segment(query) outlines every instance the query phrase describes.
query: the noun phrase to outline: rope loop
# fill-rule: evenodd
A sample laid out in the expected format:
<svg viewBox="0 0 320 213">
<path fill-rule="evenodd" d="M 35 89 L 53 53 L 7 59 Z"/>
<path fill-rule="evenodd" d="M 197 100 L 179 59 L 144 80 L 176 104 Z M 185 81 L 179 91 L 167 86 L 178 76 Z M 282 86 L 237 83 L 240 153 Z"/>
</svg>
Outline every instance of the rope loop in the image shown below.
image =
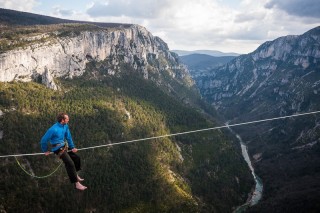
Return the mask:
<svg viewBox="0 0 320 213">
<path fill-rule="evenodd" d="M 14 156 L 17 163 L 22 170 L 28 175 L 34 178 L 39 178 L 37 179 L 46 178 L 52 175 L 59 169 L 63 162 L 61 160 L 61 162 L 56 169 L 55 169 L 50 173 L 47 175 L 41 176 L 37 176 L 32 174 L 27 171 L 23 167 L 18 160 L 16 156 Z"/>
</svg>

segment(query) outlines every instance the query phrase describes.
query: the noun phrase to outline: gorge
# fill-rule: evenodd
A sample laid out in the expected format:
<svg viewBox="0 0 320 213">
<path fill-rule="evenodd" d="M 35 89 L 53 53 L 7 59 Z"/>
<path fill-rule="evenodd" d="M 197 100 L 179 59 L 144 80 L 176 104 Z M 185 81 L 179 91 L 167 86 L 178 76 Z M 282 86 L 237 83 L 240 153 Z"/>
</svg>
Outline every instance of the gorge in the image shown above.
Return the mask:
<svg viewBox="0 0 320 213">
<path fill-rule="evenodd" d="M 320 26 L 299 35 L 284 36 L 264 43 L 251 53 L 239 56 L 222 66 L 205 71 L 193 72 L 193 77 L 203 97 L 216 108 L 219 113 L 231 123 L 239 123 L 276 117 L 293 115 L 297 113 L 319 111 L 320 51 Z M 254 167 L 257 174 L 262 180 L 264 185 L 263 196 L 260 202 L 248 210 L 248 212 L 316 212 L 319 208 L 319 174 L 319 150 L 320 146 L 319 139 L 319 115 L 310 115 L 304 117 L 273 121 L 258 124 L 247 127 L 234 127 L 234 131 L 240 135 L 247 147 Z"/>
<path fill-rule="evenodd" d="M 237 123 L 319 110 L 320 78 L 320 27 L 314 28 L 302 35 L 286 36 L 265 43 L 252 53 L 224 59 L 227 64 L 209 63 L 208 69 L 198 65 L 189 73 L 188 69 L 162 39 L 153 35 L 145 28 L 138 25 L 71 21 L 22 12 L 0 9 L 0 144 L 0 154 L 39 152 L 39 140 L 58 112 L 67 111 L 71 117 L 70 126 L 74 140 L 79 148 L 206 128 L 221 125 L 225 122 Z M 72 186 L 66 181 L 64 171 L 60 170 L 51 178 L 40 180 L 28 177 L 18 168 L 14 159 L 0 159 L 1 187 L 0 212 L 231 212 L 247 202 L 248 196 L 259 184 L 257 176 L 262 179 L 263 193 L 257 204 L 246 208 L 246 212 L 317 212 L 320 208 L 320 170 L 319 115 L 309 115 L 304 117 L 273 121 L 253 125 L 232 127 L 235 135 L 226 130 L 211 131 L 158 139 L 146 142 L 128 144 L 112 148 L 86 151 L 81 153 L 84 163 L 82 174 L 86 180 L 89 190 L 82 194 L 72 191 Z M 37 174 L 45 174 L 52 170 L 58 159 L 40 157 L 24 157 L 19 160 L 24 168 Z M 247 156 L 247 163 L 242 155 Z M 58 205 L 67 202 L 66 206 Z"/>
</svg>

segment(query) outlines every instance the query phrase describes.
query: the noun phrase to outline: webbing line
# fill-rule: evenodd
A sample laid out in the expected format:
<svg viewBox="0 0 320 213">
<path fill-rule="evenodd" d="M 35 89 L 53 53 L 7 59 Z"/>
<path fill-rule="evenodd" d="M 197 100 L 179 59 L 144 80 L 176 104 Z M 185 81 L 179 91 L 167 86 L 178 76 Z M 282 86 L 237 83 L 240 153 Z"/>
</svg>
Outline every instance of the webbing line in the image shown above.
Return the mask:
<svg viewBox="0 0 320 213">
<path fill-rule="evenodd" d="M 41 176 L 37 176 L 30 173 L 24 169 L 18 160 L 16 156 L 14 156 L 17 163 L 22 170 L 28 175 L 32 177 L 40 179 L 41 178 L 46 178 L 52 175 L 59 169 L 63 162 L 61 160 L 61 162 L 56 169 L 47 175 Z"/>
<path fill-rule="evenodd" d="M 251 124 L 269 121 L 282 119 L 307 115 L 315 114 L 320 113 L 320 111 L 312 111 L 314 112 L 309 112 L 305 113 L 295 114 L 287 116 L 276 117 L 272 118 L 259 120 L 246 122 L 234 124 L 229 124 L 221 126 L 209 128 L 195 130 L 177 133 L 163 135 L 139 139 L 131 140 L 126 141 L 100 145 L 88 147 L 80 148 L 77 150 L 83 150 L 99 148 L 104 147 L 112 146 L 130 143 L 155 139 L 174 136 L 187 134 L 212 130 L 214 130 L 231 127 Z M 44 153 L 29 153 L 27 154 L 20 154 L 4 155 L 0 156 L 0 158 L 1 158 L 24 156 L 44 155 Z"/>
</svg>

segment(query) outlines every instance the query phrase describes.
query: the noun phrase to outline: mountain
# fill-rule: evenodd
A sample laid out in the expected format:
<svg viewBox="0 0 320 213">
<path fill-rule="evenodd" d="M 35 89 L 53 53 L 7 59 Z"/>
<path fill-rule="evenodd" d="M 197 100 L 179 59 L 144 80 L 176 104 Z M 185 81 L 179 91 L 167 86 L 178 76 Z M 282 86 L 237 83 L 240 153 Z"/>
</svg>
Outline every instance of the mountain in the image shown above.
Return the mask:
<svg viewBox="0 0 320 213">
<path fill-rule="evenodd" d="M 275 40 L 264 43 L 252 53 L 239 56 L 221 67 L 215 68 L 194 78 L 204 98 L 212 104 L 230 123 L 251 121 L 320 110 L 320 27 L 317 27 L 301 35 L 281 37 Z M 307 116 L 266 122 L 258 124 L 233 128 L 246 141 L 257 173 L 264 183 L 263 199 L 258 205 L 251 208 L 250 212 L 315 212 L 319 211 L 320 196 L 319 192 L 320 186 L 320 142 L 319 138 L 320 134 L 319 115 L 311 115 Z"/>
<path fill-rule="evenodd" d="M 178 55 L 169 51 L 166 43 L 159 38 L 155 37 L 142 26 L 134 25 L 97 25 L 93 23 L 43 23 L 51 18 L 33 14 L 1 10 L 0 20 L 6 20 L 5 12 L 10 13 L 17 26 L 2 22 L 0 44 L 0 144 L 0 155 L 19 153 L 40 153 L 39 141 L 47 129 L 55 122 L 54 117 L 58 112 L 65 111 L 70 115 L 70 129 L 77 147 L 81 148 L 158 136 L 216 126 L 220 124 L 216 111 L 202 100 L 185 66 L 179 63 Z M 66 176 L 65 169 L 61 168 L 47 178 L 39 179 L 28 176 L 17 164 L 16 159 L 26 171 L 34 175 L 43 176 L 52 172 L 59 164 L 59 160 L 54 156 L 30 156 L 15 158 L 0 158 L 1 187 L 0 212 L 230 212 L 246 200 L 254 184 L 249 169 L 242 156 L 239 144 L 226 132 L 222 130 L 167 137 L 101 148 L 79 151 L 83 163 L 81 174 L 88 189 L 82 193 L 75 191 Z"/>
<path fill-rule="evenodd" d="M 0 72 L 0 81 L 11 81 L 15 80 L 28 81 L 39 79 L 49 87 L 55 89 L 59 89 L 53 79 L 55 77 L 65 77 L 72 78 L 76 76 L 81 76 L 85 72 L 87 63 L 92 61 L 103 62 L 106 74 L 111 75 L 120 75 L 121 65 L 128 64 L 141 75 L 146 79 L 150 79 L 156 83 L 165 86 L 164 82 L 168 75 L 176 79 L 175 83 L 183 84 L 190 87 L 193 84 L 184 67 L 178 63 L 178 56 L 168 51 L 167 44 L 163 42 L 160 38 L 152 36 L 145 28 L 137 25 L 133 25 L 105 28 L 91 24 L 82 24 L 66 23 L 68 24 L 38 25 L 34 27 L 17 27 L 13 28 L 4 26 L 2 32 L 4 36 L 1 40 L 0 52 L 2 52 L 0 62 L 2 68 Z M 171 87 L 172 92 L 178 92 Z"/>
<path fill-rule="evenodd" d="M 80 21 L 63 19 L 47 16 L 19 11 L 18 11 L 7 9 L 0 8 L 0 24 L 2 27 L 5 26 L 18 26 L 25 25 L 23 26 L 40 25 L 50 25 L 54 24 L 71 23 L 78 24 L 82 23 L 83 24 L 87 23 L 88 24 L 92 24 L 103 27 L 121 27 L 119 26 L 127 27 L 131 25 L 132 24 L 116 23 L 104 23 L 94 22 Z"/>
<path fill-rule="evenodd" d="M 206 72 L 211 69 L 225 64 L 235 58 L 235 56 L 224 56 L 218 57 L 202 54 L 191 54 L 189 55 L 181 56 L 179 57 L 182 63 L 185 64 L 190 72 L 190 74 L 194 77 L 198 75 L 201 75 L 201 72 Z"/>
<path fill-rule="evenodd" d="M 238 56 L 241 54 L 231 52 L 229 53 L 225 53 L 220 51 L 212 50 L 196 50 L 192 51 L 180 50 L 172 50 L 172 52 L 174 52 L 180 56 L 184 56 L 194 54 L 203 54 L 217 57 L 224 56 Z"/>
</svg>

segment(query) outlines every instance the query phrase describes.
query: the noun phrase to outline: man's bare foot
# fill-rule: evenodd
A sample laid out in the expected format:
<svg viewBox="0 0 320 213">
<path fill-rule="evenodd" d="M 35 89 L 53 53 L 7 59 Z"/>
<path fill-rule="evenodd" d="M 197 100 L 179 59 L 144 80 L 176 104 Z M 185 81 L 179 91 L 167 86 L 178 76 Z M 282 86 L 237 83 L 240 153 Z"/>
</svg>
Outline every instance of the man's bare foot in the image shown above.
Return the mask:
<svg viewBox="0 0 320 213">
<path fill-rule="evenodd" d="M 82 185 L 80 182 L 76 182 L 75 184 L 75 188 L 79 190 L 83 190 L 82 191 L 86 189 L 87 189 L 87 187 Z"/>
</svg>

